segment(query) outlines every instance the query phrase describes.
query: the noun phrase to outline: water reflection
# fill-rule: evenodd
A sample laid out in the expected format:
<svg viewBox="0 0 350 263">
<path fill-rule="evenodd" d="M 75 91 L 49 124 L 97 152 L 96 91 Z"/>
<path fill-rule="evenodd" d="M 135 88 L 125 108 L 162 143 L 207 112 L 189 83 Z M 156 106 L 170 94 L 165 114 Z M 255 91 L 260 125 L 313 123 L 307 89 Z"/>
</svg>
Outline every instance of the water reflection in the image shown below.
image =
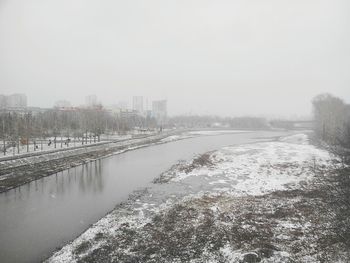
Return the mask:
<svg viewBox="0 0 350 263">
<path fill-rule="evenodd" d="M 67 192 L 76 191 L 75 186 L 78 181 L 78 190 L 84 194 L 91 193 L 101 193 L 104 188 L 103 166 L 101 160 L 96 160 L 80 166 L 68 169 L 68 170 L 57 173 L 54 175 L 54 185 L 51 178 L 42 178 L 27 185 L 26 194 L 27 192 L 29 198 L 30 188 L 33 186 L 37 192 L 40 188 L 42 193 L 45 193 L 44 189 L 49 185 L 50 189 L 48 192 L 50 196 L 55 197 L 61 195 L 65 195 Z M 15 198 L 19 198 L 21 195 L 21 187 L 17 187 L 15 193 Z"/>
<path fill-rule="evenodd" d="M 236 134 L 195 138 L 141 149 L 84 164 L 38 180 L 4 193 L 0 194 L 0 262 L 39 262 L 47 256 L 56 248 L 75 237 L 113 208 L 116 204 L 125 200 L 132 191 L 145 186 L 153 179 L 180 159 L 190 159 L 195 154 L 209 151 L 231 144 L 248 143 L 256 140 L 255 136 L 276 136 L 276 132 L 267 134 L 261 132 L 257 133 Z"/>
<path fill-rule="evenodd" d="M 74 168 L 74 171 L 75 179 L 77 174 L 79 174 L 79 188 L 81 192 L 86 193 L 86 192 L 91 193 L 102 192 L 104 187 L 104 182 L 102 174 L 103 174 L 101 160 L 96 160 L 93 162 L 87 163 L 84 165 L 77 168 Z"/>
<path fill-rule="evenodd" d="M 44 177 L 40 179 L 18 187 L 10 191 L 2 193 L 2 202 L 11 202 L 30 199 L 33 192 L 39 192 L 43 194 L 47 194 L 52 197 L 63 196 L 68 192 L 76 191 L 76 183 L 78 182 L 78 191 L 85 194 L 94 194 L 103 192 L 105 184 L 104 180 L 102 160 L 96 160 L 89 163 L 60 172 L 48 177 Z"/>
</svg>

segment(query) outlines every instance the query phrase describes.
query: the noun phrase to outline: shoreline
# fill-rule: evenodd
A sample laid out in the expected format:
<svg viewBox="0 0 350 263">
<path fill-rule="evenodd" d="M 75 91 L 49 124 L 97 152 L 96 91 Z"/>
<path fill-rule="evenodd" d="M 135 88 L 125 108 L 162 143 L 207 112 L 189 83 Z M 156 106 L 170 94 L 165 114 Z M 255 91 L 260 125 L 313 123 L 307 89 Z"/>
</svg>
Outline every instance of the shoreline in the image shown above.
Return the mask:
<svg viewBox="0 0 350 263">
<path fill-rule="evenodd" d="M 162 134 L 153 135 L 142 138 L 132 139 L 115 142 L 104 143 L 97 145 L 88 145 L 88 147 L 79 147 L 75 149 L 71 149 L 59 150 L 52 153 L 46 153 L 44 152 L 38 156 L 37 155 L 28 157 L 19 158 L 15 158 L 14 162 L 6 160 L 7 161 L 0 162 L 0 193 L 3 193 L 20 186 L 47 176 L 53 175 L 59 172 L 99 159 L 106 158 L 110 156 L 141 148 L 150 146 L 161 143 L 167 143 L 161 141 L 169 137 L 183 134 L 186 131 L 180 130 L 182 131 L 173 131 Z M 108 143 L 109 147 L 105 147 Z"/>
<path fill-rule="evenodd" d="M 212 136 L 207 132 L 220 134 L 233 133 L 237 133 L 254 132 L 251 130 L 245 130 L 229 129 L 225 130 L 217 129 L 209 129 L 205 131 L 199 130 L 174 130 L 165 132 L 160 134 L 152 135 L 141 138 L 128 139 L 120 141 L 96 144 L 97 145 L 78 146 L 73 149 L 59 149 L 52 151 L 35 153 L 22 156 L 13 156 L 13 159 L 0 160 L 0 194 L 44 177 L 50 176 L 62 171 L 99 159 L 106 158 L 113 155 L 120 154 L 129 151 L 158 144 L 200 136 Z"/>
<path fill-rule="evenodd" d="M 316 148 L 305 141 L 305 136 L 297 136 L 291 141 L 283 140 L 230 147 L 204 154 L 205 158 L 195 158 L 191 162 L 176 164 L 157 179 L 152 187 L 134 192 L 127 201 L 121 204 L 89 228 L 79 237 L 52 255 L 46 262 L 75 262 L 106 261 L 113 258 L 123 262 L 184 262 L 202 262 L 210 257 L 214 262 L 223 262 L 218 260 L 244 262 L 248 258 L 259 260 L 270 257 L 279 260 L 288 260 L 294 257 L 303 258 L 303 254 L 294 253 L 287 245 L 290 238 L 297 245 L 300 240 L 295 231 L 306 232 L 299 237 L 305 238 L 306 244 L 311 241 L 307 236 L 315 231 L 315 224 L 303 229 L 302 223 L 314 220 L 313 206 L 322 205 L 319 201 L 323 197 L 321 189 L 313 189 L 312 184 L 314 176 L 312 165 L 314 155 L 318 158 L 322 166 L 328 164 L 329 156 L 327 152 Z M 249 214 L 255 210 L 257 221 L 265 222 L 262 229 L 247 232 L 244 226 L 249 225 L 260 228 L 256 221 L 251 221 Z M 229 234 L 234 225 L 236 234 L 243 235 L 239 241 Z M 294 207 L 299 216 L 294 219 L 288 217 Z M 263 246 L 254 236 L 269 241 Z M 287 176 L 281 181 L 282 170 Z M 223 236 L 222 241 L 214 236 Z M 281 156 L 281 160 L 276 160 L 276 156 Z M 235 225 L 238 218 L 241 223 Z M 256 165 L 253 160 L 260 160 Z M 255 242 L 250 242 L 248 236 Z M 242 243 L 237 248 L 237 242 Z M 235 214 L 242 215 L 237 218 Z M 208 222 L 213 222 L 209 227 Z M 246 159 L 248 155 L 253 157 Z M 318 231 L 318 235 L 324 234 Z M 226 228 L 233 223 L 232 227 Z M 264 229 L 269 229 L 266 233 Z"/>
</svg>

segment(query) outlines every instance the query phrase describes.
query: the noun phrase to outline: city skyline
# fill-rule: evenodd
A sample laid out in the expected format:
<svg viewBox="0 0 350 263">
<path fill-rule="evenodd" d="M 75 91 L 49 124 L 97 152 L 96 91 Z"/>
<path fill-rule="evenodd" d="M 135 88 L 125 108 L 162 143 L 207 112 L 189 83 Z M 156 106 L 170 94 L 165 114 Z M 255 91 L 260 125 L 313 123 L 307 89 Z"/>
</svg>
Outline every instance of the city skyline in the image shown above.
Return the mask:
<svg viewBox="0 0 350 263">
<path fill-rule="evenodd" d="M 274 111 L 254 110 L 259 108 L 257 107 L 252 111 L 237 110 L 236 112 L 225 111 L 227 113 L 218 111 L 215 107 L 209 109 L 206 104 L 202 107 L 191 106 L 191 101 L 188 103 L 184 103 L 185 107 L 182 107 L 182 110 L 178 110 L 174 109 L 174 105 L 182 104 L 183 101 L 167 100 L 167 96 L 159 96 L 149 97 L 137 94 L 138 95 L 132 94 L 126 97 L 116 96 L 115 98 L 110 96 L 106 98 L 103 95 L 90 93 L 79 97 L 79 99 L 75 99 L 69 96 L 65 97 L 53 98 L 53 100 L 36 103 L 36 100 L 33 99 L 33 95 L 14 91 L 5 93 L 1 93 L 7 96 L 14 94 L 25 94 L 27 98 L 27 104 L 32 107 L 49 108 L 55 106 L 57 102 L 68 102 L 75 107 L 86 105 L 86 98 L 91 95 L 97 96 L 98 100 L 96 103 L 100 103 L 104 106 L 113 106 L 117 105 L 121 108 L 126 109 L 133 109 L 133 97 L 144 97 L 143 107 L 148 107 L 149 111 L 152 107 L 152 101 L 164 100 L 168 101 L 168 113 L 170 116 L 187 115 L 206 115 L 226 117 L 235 116 L 255 116 L 271 118 L 310 118 L 312 114 L 311 106 L 311 102 L 314 97 L 321 94 L 330 92 L 320 90 L 320 93 L 310 93 L 309 96 L 300 97 L 296 103 L 300 106 L 304 104 L 305 111 L 299 111 L 297 110 L 288 112 Z M 346 89 L 342 92 L 336 93 L 332 91 L 333 95 L 338 96 L 338 94 L 345 94 L 349 91 Z M 350 95 L 348 96 L 343 96 L 345 102 L 350 102 Z M 230 99 L 229 97 L 219 98 L 224 101 Z M 217 98 L 213 97 L 212 103 L 215 104 L 214 102 Z M 253 101 L 258 98 L 252 97 Z M 149 105 L 147 106 L 147 101 L 149 101 Z"/>
<path fill-rule="evenodd" d="M 230 115 L 226 115 L 214 114 L 208 111 L 204 113 L 201 113 L 191 110 L 178 114 L 172 114 L 169 110 L 169 100 L 165 99 L 150 99 L 147 97 L 136 95 L 134 95 L 127 99 L 126 100 L 122 99 L 113 100 L 113 103 L 105 103 L 100 100 L 99 96 L 95 94 L 91 94 L 87 95 L 78 103 L 74 103 L 68 98 L 59 99 L 53 102 L 53 104 L 48 106 L 44 107 L 40 105 L 35 105 L 31 104 L 28 98 L 27 94 L 19 93 L 15 93 L 11 94 L 0 94 L 0 100 L 1 96 L 5 96 L 10 97 L 14 95 L 20 95 L 25 96 L 25 100 L 26 106 L 21 107 L 49 109 L 52 108 L 68 108 L 91 107 L 95 106 L 100 105 L 106 108 L 118 108 L 123 111 L 129 110 L 134 111 L 141 113 L 146 116 L 148 111 L 152 111 L 153 106 L 151 105 L 155 102 L 159 102 L 166 101 L 167 116 L 189 116 L 193 115 L 204 116 L 236 117 L 252 116 L 253 117 L 261 117 L 271 119 L 296 119 L 294 120 L 303 119 L 312 119 L 312 114 L 311 110 L 308 114 L 292 114 L 288 115 L 272 114 L 241 114 L 239 113 Z M 135 98 L 143 98 L 142 109 L 144 110 L 140 111 L 134 108 L 134 102 Z M 311 100 L 310 103 L 311 106 Z"/>
<path fill-rule="evenodd" d="M 350 0 L 219 0 L 135 0 L 131 1 L 113 0 L 0 0 L 0 263 L 143 262 L 239 263 L 260 262 L 350 262 L 350 14 Z"/>
<path fill-rule="evenodd" d="M 103 104 L 109 105 L 121 100 L 128 100 L 136 94 L 154 99 L 168 99 L 169 114 L 174 115 L 193 113 L 227 116 L 238 115 L 266 115 L 277 114 L 283 116 L 311 114 L 310 102 L 314 96 L 328 91 L 348 101 L 350 97 L 350 78 L 347 70 L 350 66 L 350 38 L 348 33 L 350 2 L 343 0 L 334 0 L 332 5 L 319 0 L 296 1 L 286 4 L 276 0 L 269 0 L 263 3 L 224 0 L 221 4 L 209 1 L 194 0 L 175 3 L 156 0 L 147 3 L 140 1 L 133 3 L 120 1 L 88 2 L 63 0 L 52 4 L 39 0 L 37 5 L 30 1 L 2 1 L 0 5 L 0 81 L 1 93 L 27 93 L 29 105 L 44 107 L 53 105 L 55 101 L 69 98 L 72 104 L 83 104 L 85 95 L 96 94 Z"/>
</svg>

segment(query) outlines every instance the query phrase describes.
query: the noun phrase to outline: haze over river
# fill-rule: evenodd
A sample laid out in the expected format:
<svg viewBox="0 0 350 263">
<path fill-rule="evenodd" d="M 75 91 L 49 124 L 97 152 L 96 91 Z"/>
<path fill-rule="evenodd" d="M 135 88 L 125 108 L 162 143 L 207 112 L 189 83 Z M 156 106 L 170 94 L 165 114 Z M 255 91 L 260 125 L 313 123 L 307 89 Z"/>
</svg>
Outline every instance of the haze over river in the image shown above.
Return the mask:
<svg viewBox="0 0 350 263">
<path fill-rule="evenodd" d="M 236 133 L 202 136 L 147 147 L 108 157 L 52 175 L 0 194 L 0 261 L 4 263 L 11 262 L 39 262 L 50 256 L 53 251 L 76 237 L 110 211 L 119 203 L 126 200 L 133 191 L 148 186 L 152 180 L 168 169 L 179 160 L 189 160 L 196 155 L 221 148 L 225 146 L 249 143 L 290 134 L 286 132 L 257 131 L 253 132 Z"/>
</svg>

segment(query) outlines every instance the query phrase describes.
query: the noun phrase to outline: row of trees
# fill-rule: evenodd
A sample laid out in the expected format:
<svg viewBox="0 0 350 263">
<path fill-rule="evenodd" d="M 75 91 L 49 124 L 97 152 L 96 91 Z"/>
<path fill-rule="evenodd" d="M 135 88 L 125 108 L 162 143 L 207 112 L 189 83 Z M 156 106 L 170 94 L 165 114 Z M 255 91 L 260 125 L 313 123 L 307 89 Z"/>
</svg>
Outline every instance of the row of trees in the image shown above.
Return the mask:
<svg viewBox="0 0 350 263">
<path fill-rule="evenodd" d="M 116 115 L 102 109 L 88 109 L 65 111 L 55 110 L 53 109 L 33 114 L 32 112 L 19 113 L 15 112 L 0 112 L 0 137 L 3 142 L 1 147 L 5 154 L 6 148 L 15 146 L 19 147 L 19 144 L 26 144 L 29 148 L 29 140 L 35 144 L 36 140 L 43 140 L 49 137 L 55 137 L 54 142 L 56 145 L 56 137 L 60 137 L 70 138 L 79 138 L 82 144 L 86 143 L 91 140 L 96 141 L 100 141 L 100 135 L 104 133 L 116 133 L 123 134 L 128 131 L 137 127 L 144 129 L 156 127 L 156 121 L 152 118 L 146 118 L 136 114 L 122 115 Z"/>
<path fill-rule="evenodd" d="M 325 211 L 329 217 L 332 224 L 330 228 L 331 237 L 326 237 L 333 244 L 342 245 L 349 249 L 350 245 L 350 105 L 345 103 L 342 99 L 336 97 L 330 94 L 322 94 L 317 96 L 313 99 L 314 127 L 315 135 L 324 143 L 326 143 L 328 149 L 337 156 L 341 163 L 336 160 L 333 167 L 326 171 L 333 176 L 326 177 L 320 176 L 319 180 L 325 189 L 326 197 L 324 201 L 328 203 L 329 211 Z M 324 173 L 323 169 L 318 170 L 319 175 Z"/>
<path fill-rule="evenodd" d="M 179 116 L 173 117 L 168 120 L 169 125 L 180 127 L 191 128 L 207 128 L 211 127 L 222 126 L 230 128 L 245 129 L 261 129 L 268 128 L 268 123 L 265 118 L 247 117 L 239 117 L 225 118 L 217 116 L 200 116 L 194 115 L 192 116 Z"/>
<path fill-rule="evenodd" d="M 348 148 L 350 148 L 350 105 L 346 104 L 342 99 L 335 97 L 330 94 L 322 94 L 315 97 L 312 102 L 313 104 L 313 109 L 315 125 L 315 134 L 321 139 L 331 145 L 336 145 Z"/>
</svg>

